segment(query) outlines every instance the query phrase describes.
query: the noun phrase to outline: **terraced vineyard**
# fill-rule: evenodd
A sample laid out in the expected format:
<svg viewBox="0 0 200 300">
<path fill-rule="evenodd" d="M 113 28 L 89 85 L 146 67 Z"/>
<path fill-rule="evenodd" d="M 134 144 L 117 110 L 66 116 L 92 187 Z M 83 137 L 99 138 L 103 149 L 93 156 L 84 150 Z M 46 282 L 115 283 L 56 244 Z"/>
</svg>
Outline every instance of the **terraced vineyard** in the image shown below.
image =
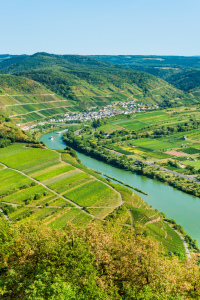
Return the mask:
<svg viewBox="0 0 200 300">
<path fill-rule="evenodd" d="M 120 194 L 104 183 L 98 180 L 94 177 L 73 166 L 66 163 L 61 160 L 61 154 L 51 150 L 26 147 L 26 144 L 16 144 L 0 150 L 0 161 L 6 167 L 0 170 L 0 174 L 1 182 L 0 186 L 1 190 L 1 207 L 9 211 L 8 216 L 14 221 L 24 222 L 28 219 L 42 220 L 51 226 L 55 225 L 56 229 L 60 226 L 59 224 L 65 224 L 73 219 L 74 224 L 86 223 L 95 218 L 103 218 L 111 211 L 121 204 Z M 87 211 L 87 207 L 99 207 L 103 207 L 100 214 L 96 213 L 93 215 Z M 106 207 L 112 208 L 106 211 Z M 57 225 L 57 218 L 59 220 Z"/>
<path fill-rule="evenodd" d="M 30 220 L 41 221 L 52 228 L 63 228 L 69 221 L 77 226 L 85 226 L 89 221 L 112 220 L 115 222 L 120 222 L 121 226 L 129 226 L 133 227 L 136 233 L 147 234 L 163 243 L 166 251 L 172 250 L 178 254 L 185 256 L 184 248 L 179 239 L 179 236 L 175 235 L 162 220 L 159 213 L 150 208 L 139 196 L 129 189 L 112 183 L 107 183 L 106 179 L 100 176 L 93 171 L 80 164 L 71 156 L 65 151 L 56 152 L 52 150 L 33 148 L 27 147 L 27 144 L 16 144 L 0 150 L 0 161 L 1 165 L 0 174 L 0 207 L 9 218 L 11 222 L 25 223 Z"/>
<path fill-rule="evenodd" d="M 0 77 L 0 83 L 1 87 L 0 92 L 0 107 L 4 112 L 8 116 L 12 119 L 17 123 L 27 123 L 37 121 L 41 121 L 52 117 L 58 115 L 62 115 L 69 112 L 74 111 L 74 106 L 76 103 L 71 100 L 68 101 L 67 99 L 54 93 L 35 81 L 24 78 L 14 76 L 2 75 Z"/>
</svg>

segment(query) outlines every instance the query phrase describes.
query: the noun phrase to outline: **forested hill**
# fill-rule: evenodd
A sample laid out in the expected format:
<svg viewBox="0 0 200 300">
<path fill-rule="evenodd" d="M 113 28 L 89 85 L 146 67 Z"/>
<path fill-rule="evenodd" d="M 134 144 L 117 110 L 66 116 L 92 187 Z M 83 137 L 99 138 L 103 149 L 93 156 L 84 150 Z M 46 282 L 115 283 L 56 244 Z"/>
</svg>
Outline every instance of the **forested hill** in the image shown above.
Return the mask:
<svg viewBox="0 0 200 300">
<path fill-rule="evenodd" d="M 200 69 L 198 70 L 188 70 L 180 74 L 176 74 L 171 77 L 169 81 L 172 84 L 179 89 L 183 90 L 189 92 L 187 91 L 194 90 L 192 91 L 200 90 Z"/>
<path fill-rule="evenodd" d="M 169 82 L 169 83 L 173 83 L 170 77 L 176 74 L 180 74 L 187 70 L 196 69 L 200 69 L 200 57 L 196 56 L 191 57 L 179 56 L 153 56 L 131 55 L 96 55 L 91 57 L 93 57 L 105 62 L 109 62 L 122 67 L 145 72 L 152 74 L 160 78 Z"/>
<path fill-rule="evenodd" d="M 38 53 L 22 58 L 14 58 L 0 63 L 0 73 L 5 74 L 12 74 L 32 79 L 40 83 L 53 92 L 69 100 L 75 101 L 78 110 L 86 109 L 89 106 L 96 105 L 100 106 L 118 101 L 124 101 L 133 96 L 135 100 L 144 103 L 154 104 L 158 103 L 161 105 L 181 104 L 187 102 L 192 102 L 193 100 L 182 92 L 173 87 L 164 81 L 150 74 L 145 73 L 116 66 L 108 62 L 103 62 L 92 57 L 73 55 L 56 55 L 44 53 Z"/>
</svg>

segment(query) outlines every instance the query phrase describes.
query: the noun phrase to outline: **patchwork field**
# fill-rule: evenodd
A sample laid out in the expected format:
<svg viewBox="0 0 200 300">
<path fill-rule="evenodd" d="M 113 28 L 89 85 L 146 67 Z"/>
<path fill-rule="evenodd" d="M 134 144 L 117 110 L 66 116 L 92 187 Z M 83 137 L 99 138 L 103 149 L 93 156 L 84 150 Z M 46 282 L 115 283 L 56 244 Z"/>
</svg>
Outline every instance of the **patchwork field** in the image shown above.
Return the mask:
<svg viewBox="0 0 200 300">
<path fill-rule="evenodd" d="M 94 218 L 103 218 L 108 214 L 107 210 L 96 211 L 94 216 L 85 208 L 90 207 L 111 207 L 110 211 L 114 210 L 120 203 L 120 198 L 118 193 L 113 189 L 89 174 L 74 166 L 62 161 L 59 153 L 51 150 L 26 147 L 26 144 L 15 144 L 6 148 L 0 149 L 0 162 L 6 165 L 9 168 L 0 169 L 0 188 L 1 192 L 0 197 L 0 205 L 2 209 L 6 210 L 13 221 L 24 222 L 26 218 L 45 221 L 51 226 L 60 227 L 69 220 L 70 210 L 78 204 L 76 209 L 72 210 L 73 215 L 76 210 L 77 217 L 73 217 L 74 224 L 78 224 L 90 221 Z M 69 212 L 63 214 L 63 210 L 69 209 Z M 50 219 L 52 216 L 52 222 Z"/>
<path fill-rule="evenodd" d="M 41 92 L 37 94 L 22 94 L 20 95 L 14 94 L 2 96 L 0 98 L 0 105 L 7 115 L 17 121 L 17 119 L 23 123 L 27 123 L 29 122 L 42 120 L 46 118 L 51 118 L 52 116 L 67 113 L 75 110 L 73 108 L 75 104 L 72 102 L 65 99 L 60 96 L 53 94 L 46 90 L 47 91 L 43 91 L 43 95 Z"/>
</svg>

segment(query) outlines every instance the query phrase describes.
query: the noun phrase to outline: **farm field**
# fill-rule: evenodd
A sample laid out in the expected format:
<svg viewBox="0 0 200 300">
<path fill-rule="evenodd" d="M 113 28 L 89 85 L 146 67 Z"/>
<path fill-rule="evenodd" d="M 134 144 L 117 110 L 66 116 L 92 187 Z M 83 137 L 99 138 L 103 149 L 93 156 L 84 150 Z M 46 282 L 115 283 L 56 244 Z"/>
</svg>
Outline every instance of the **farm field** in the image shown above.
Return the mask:
<svg viewBox="0 0 200 300">
<path fill-rule="evenodd" d="M 28 174 L 33 172 L 34 171 L 42 170 L 47 167 L 59 163 L 59 157 L 58 153 L 44 149 L 32 148 L 26 147 L 26 145 L 24 144 L 15 144 L 4 148 L 0 149 L 0 162 L 12 168 L 17 169 L 24 172 Z"/>
<path fill-rule="evenodd" d="M 130 131 L 135 130 L 141 129 L 148 126 L 150 126 L 146 123 L 135 120 L 131 121 L 128 121 L 120 123 L 120 126 L 126 128 L 124 129 L 132 130 Z"/>
<path fill-rule="evenodd" d="M 55 165 L 49 168 L 47 168 L 43 170 L 36 173 L 31 174 L 32 177 L 40 181 L 44 181 L 50 178 L 60 175 L 69 171 L 74 170 L 74 168 L 72 166 L 64 164 L 60 163 L 62 164 Z"/>
<path fill-rule="evenodd" d="M 133 145 L 138 146 L 144 148 L 146 148 L 150 150 L 163 150 L 171 148 L 176 148 L 176 145 L 172 143 L 162 141 L 154 139 L 150 139 L 146 138 L 147 139 L 134 140 L 128 141 Z"/>
<path fill-rule="evenodd" d="M 195 169 L 200 169 L 200 161 L 195 161 L 185 160 L 187 161 L 182 161 L 182 163 L 186 165 L 190 165 L 195 167 Z"/>
<path fill-rule="evenodd" d="M 6 205 L 11 205 L 14 210 L 19 211 L 19 214 L 16 212 L 16 219 L 24 220 L 28 218 L 39 220 L 44 220 L 48 217 L 65 208 L 75 206 L 69 200 L 82 207 L 93 206 L 91 207 L 99 206 L 112 207 L 111 211 L 120 204 L 120 197 L 116 191 L 102 182 L 99 181 L 94 177 L 78 168 L 76 168 L 68 163 L 61 161 L 59 154 L 55 151 L 45 149 L 26 147 L 26 144 L 15 144 L 6 148 L 0 149 L 0 161 L 10 168 L 0 169 L 0 180 L 1 178 L 0 188 L 1 192 L 0 205 L 7 210 Z M 78 208 L 80 215 L 80 220 L 92 220 L 91 217 L 87 212 L 83 212 L 80 208 Z M 107 210 L 100 214 L 102 218 L 107 215 Z M 77 219 L 73 219 L 77 225 L 81 222 Z M 24 175 L 18 172 L 17 170 L 22 171 Z M 26 209 L 22 209 L 25 205 Z M 94 217 L 98 217 L 95 213 Z M 33 178 L 36 182 L 32 180 Z"/>
<path fill-rule="evenodd" d="M 108 123 L 110 124 L 106 124 L 99 127 L 99 130 L 110 133 L 116 130 L 120 130 L 121 128 L 121 127 L 114 124 Z"/>
<path fill-rule="evenodd" d="M 4 195 L 0 195 L 0 207 L 8 216 L 12 222 L 16 222 L 23 224 L 30 220 L 40 221 L 50 227 L 57 229 L 61 229 L 69 222 L 79 227 L 84 226 L 89 222 L 97 220 L 98 222 L 114 216 L 125 226 L 134 226 L 136 232 L 142 228 L 148 230 L 148 234 L 156 240 L 160 240 L 165 246 L 166 251 L 170 249 L 178 242 L 172 239 L 170 242 L 171 235 L 169 232 L 169 239 L 165 239 L 165 231 L 163 228 L 163 222 L 152 224 L 145 224 L 148 222 L 155 219 L 158 213 L 148 207 L 141 198 L 130 190 L 118 185 L 112 184 L 113 189 L 102 181 L 93 176 L 93 172 L 77 162 L 73 157 L 68 158 L 68 154 L 62 152 L 62 157 L 66 157 L 67 163 L 59 160 L 53 165 L 47 166 L 43 169 L 36 170 L 33 167 L 33 172 L 29 174 L 30 178 L 20 173 L 15 170 L 7 169 L 0 170 L 0 176 L 2 187 L 7 187 L 3 191 Z M 23 154 L 26 160 L 28 153 L 32 154 L 32 148 L 27 148 L 19 144 L 9 148 L 12 157 L 16 152 L 19 158 Z M 60 154 L 50 150 L 34 148 L 34 158 L 29 154 L 29 164 L 34 167 L 35 159 L 43 150 L 48 158 L 51 156 L 48 152 L 58 155 Z M 140 215 L 134 217 L 134 222 L 132 223 L 130 212 L 138 207 L 140 207 Z M 2 152 L 2 159 L 8 161 L 9 157 L 8 153 Z M 127 208 L 121 206 L 121 200 L 118 192 L 118 189 Z M 17 168 L 21 168 L 18 160 Z M 31 178 L 35 178 L 38 181 L 34 182 Z M 74 161 L 74 167 L 69 163 Z M 68 199 L 72 201 L 74 205 L 69 202 Z M 77 203 L 81 208 L 75 206 Z M 11 166 L 14 163 L 11 159 Z M 22 185 L 19 185 L 19 180 Z M 181 251 L 181 248 L 176 251 Z"/>
<path fill-rule="evenodd" d="M 65 195 L 67 198 L 73 201 L 82 206 L 90 207 L 91 206 L 96 206 L 115 207 L 120 204 L 120 200 L 116 192 L 115 192 L 107 186 L 106 186 L 102 183 L 98 181 L 90 181 L 90 182 L 83 185 L 84 186 L 78 187 L 76 188 L 71 191 L 68 191 Z"/>
<path fill-rule="evenodd" d="M 192 147 L 188 147 L 190 148 L 180 148 L 179 151 L 181 151 L 187 154 L 199 154 L 200 152 L 200 150 Z"/>
<path fill-rule="evenodd" d="M 16 171 L 8 169 L 2 169 L 4 170 L 0 170 L 0 195 L 3 195 L 9 192 L 13 192 L 21 187 L 25 186 L 26 185 L 30 185 L 32 182 L 33 181 L 21 174 Z"/>
</svg>

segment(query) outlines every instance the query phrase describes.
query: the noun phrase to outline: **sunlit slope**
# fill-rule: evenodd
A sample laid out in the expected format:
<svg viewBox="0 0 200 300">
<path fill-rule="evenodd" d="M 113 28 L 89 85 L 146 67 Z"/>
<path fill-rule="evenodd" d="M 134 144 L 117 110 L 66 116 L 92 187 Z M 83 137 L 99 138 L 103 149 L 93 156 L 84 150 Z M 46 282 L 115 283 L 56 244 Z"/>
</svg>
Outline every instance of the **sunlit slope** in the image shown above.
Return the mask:
<svg viewBox="0 0 200 300">
<path fill-rule="evenodd" d="M 0 109 L 4 114 L 12 119 L 17 123 L 27 123 L 27 122 L 44 120 L 45 118 L 49 118 L 56 115 L 67 113 L 73 108 L 73 103 L 68 101 L 62 97 L 58 96 L 54 93 L 39 83 L 34 81 L 30 79 L 19 76 L 9 75 L 0 75 Z"/>
<path fill-rule="evenodd" d="M 118 101 L 124 101 L 130 98 L 130 97 L 141 103 L 157 104 L 168 106 L 172 104 L 191 103 L 195 102 L 194 97 L 186 95 L 183 91 L 178 90 L 164 81 L 146 73 L 117 67 L 110 63 L 100 61 L 94 58 L 85 56 L 69 55 L 53 55 L 45 53 L 36 53 L 6 67 L 0 63 L 0 72 L 13 74 L 29 78 L 40 83 L 53 92 L 71 101 L 75 101 L 77 110 L 82 110 L 90 106 L 96 105 L 100 106 Z"/>
<path fill-rule="evenodd" d="M 13 221 L 27 221 L 27 219 L 42 220 L 50 225 L 60 228 L 77 216 L 76 223 L 84 224 L 93 219 L 102 219 L 120 205 L 122 201 L 119 193 L 108 185 L 97 179 L 78 167 L 75 167 L 63 160 L 61 154 L 51 150 L 36 148 L 31 148 L 24 144 L 15 144 L 6 148 L 0 150 L 0 164 L 3 168 L 0 171 L 0 205 L 3 209 L 8 204 L 8 214 Z M 101 214 L 97 211 L 91 213 L 87 210 L 91 209 L 101 209 Z M 15 208 L 10 210 L 10 206 Z"/>
</svg>

